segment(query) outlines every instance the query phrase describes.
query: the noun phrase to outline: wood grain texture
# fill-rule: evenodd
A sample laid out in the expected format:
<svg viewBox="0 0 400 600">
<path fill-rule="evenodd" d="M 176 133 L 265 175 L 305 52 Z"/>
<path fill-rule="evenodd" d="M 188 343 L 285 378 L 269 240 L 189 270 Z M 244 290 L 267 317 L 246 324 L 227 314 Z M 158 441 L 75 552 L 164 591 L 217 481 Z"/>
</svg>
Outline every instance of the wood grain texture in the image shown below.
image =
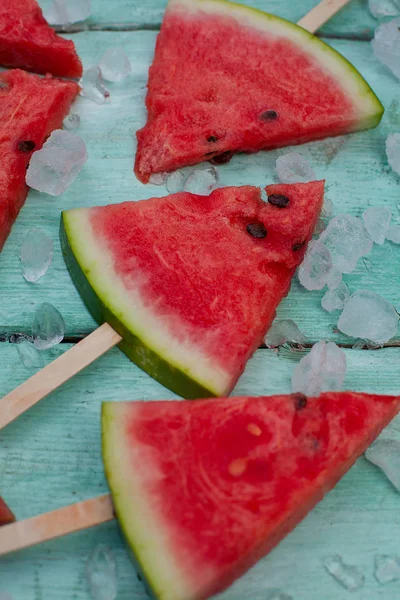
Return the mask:
<svg viewBox="0 0 400 600">
<path fill-rule="evenodd" d="M 132 60 L 133 74 L 127 81 L 110 85 L 111 103 L 101 107 L 84 98 L 78 98 L 73 110 L 81 115 L 82 123 L 79 132 L 87 144 L 89 159 L 84 169 L 71 187 L 59 199 L 31 191 L 25 206 L 0 257 L 1 282 L 0 333 L 30 330 L 32 316 L 35 306 L 50 299 L 66 320 L 67 336 L 77 336 L 91 332 L 95 325 L 71 283 L 62 258 L 58 240 L 59 217 L 61 209 L 134 200 L 167 194 L 164 186 L 142 185 L 132 172 L 134 146 L 133 134 L 145 121 L 144 97 L 148 69 L 154 48 L 155 32 L 85 32 L 73 36 L 86 67 L 95 64 L 106 46 L 122 44 Z M 349 212 L 358 216 L 370 205 L 383 204 L 391 207 L 396 221 L 400 218 L 399 208 L 400 178 L 388 168 L 385 152 L 385 138 L 389 127 L 400 128 L 400 113 L 391 110 L 377 130 L 302 146 L 297 150 L 309 158 L 319 178 L 326 178 L 326 196 L 334 202 L 335 213 Z M 295 319 L 312 342 L 323 338 L 343 343 L 355 342 L 334 331 L 339 313 L 329 314 L 321 309 L 320 303 L 323 292 L 308 292 L 294 280 L 291 292 L 278 309 L 278 317 Z M 383 295 L 400 309 L 399 247 L 388 242 L 381 246 L 375 245 L 369 257 L 373 269 L 369 272 L 362 260 L 355 271 L 345 279 L 352 291 L 362 288 L 371 289 Z M 374 59 L 369 43 L 338 40 L 332 44 L 360 69 L 388 107 L 400 96 L 398 81 Z M 24 237 L 31 226 L 41 227 L 55 241 L 55 256 L 48 273 L 36 284 L 27 283 L 22 277 L 18 255 Z M 276 181 L 275 159 L 287 149 L 250 156 L 235 156 L 230 164 L 219 167 L 222 185 L 265 184 Z"/>
<path fill-rule="evenodd" d="M 98 29 L 105 29 L 109 28 L 118 29 L 129 29 L 160 28 L 167 0 L 148 0 L 144 2 L 140 0 L 92 0 L 92 15 L 87 21 L 72 25 L 73 30 L 81 30 L 85 28 Z M 361 38 L 365 39 L 371 37 L 377 22 L 369 13 L 366 6 L 366 0 L 352 0 L 349 6 L 345 8 L 321 29 L 321 33 L 332 37 Z M 317 4 L 318 0 L 240 0 L 241 4 L 263 10 L 292 21 L 297 22 Z M 39 4 L 44 8 L 50 5 L 53 0 L 39 0 Z"/>
<path fill-rule="evenodd" d="M 100 405 L 103 400 L 170 399 L 175 397 L 130 363 L 116 348 L 107 354 L 4 430 L 0 438 L 0 492 L 21 519 L 108 492 L 100 458 Z M 397 553 L 400 530 L 400 497 L 375 467 L 361 458 L 350 472 L 297 529 L 266 559 L 224 596 L 224 600 L 264 600 L 267 587 L 282 587 L 297 600 L 337 600 L 348 596 L 323 570 L 322 557 L 339 552 L 348 562 L 360 565 L 366 576 L 366 584 L 362 592 L 351 595 L 357 600 L 394 600 L 395 584 L 382 589 L 372 576 L 374 554 L 378 552 Z M 119 581 L 118 600 L 145 600 L 146 596 L 141 589 L 118 534 L 117 524 L 112 523 L 0 559 L 0 591 L 12 592 L 14 600 L 67 599 L 89 600 L 84 575 L 85 561 L 97 543 L 104 543 L 112 549 L 117 560 Z M 233 394 L 264 394 L 290 391 L 290 378 L 298 353 L 259 350 L 250 362 Z M 397 349 L 385 349 L 378 352 L 347 350 L 348 368 L 346 388 L 391 393 L 398 391 L 398 368 L 393 359 Z M 7 391 L 26 377 L 27 371 L 20 364 L 16 348 L 10 344 L 0 344 L 0 389 Z M 400 439 L 400 424 L 395 422 L 391 434 Z M 48 360 L 60 354 L 62 347 L 47 352 Z"/>
</svg>

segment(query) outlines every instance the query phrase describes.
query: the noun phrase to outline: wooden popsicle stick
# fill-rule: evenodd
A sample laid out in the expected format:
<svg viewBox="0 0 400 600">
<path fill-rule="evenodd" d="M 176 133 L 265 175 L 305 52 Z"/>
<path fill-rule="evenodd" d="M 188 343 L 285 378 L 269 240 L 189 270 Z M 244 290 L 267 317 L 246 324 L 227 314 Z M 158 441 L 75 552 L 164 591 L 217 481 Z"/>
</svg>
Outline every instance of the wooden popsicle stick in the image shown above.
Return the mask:
<svg viewBox="0 0 400 600">
<path fill-rule="evenodd" d="M 7 425 L 46 396 L 94 361 L 122 340 L 121 336 L 112 329 L 106 322 L 84 339 L 4 397 L 0 401 L 0 430 Z"/>
<path fill-rule="evenodd" d="M 341 9 L 351 1 L 349 0 L 323 0 L 297 23 L 300 26 L 312 33 L 314 33 Z"/>
<path fill-rule="evenodd" d="M 61 508 L 54 511 L 4 526 L 0 528 L 0 556 L 47 541 L 110 521 L 115 518 L 111 496 L 105 495 Z"/>
</svg>

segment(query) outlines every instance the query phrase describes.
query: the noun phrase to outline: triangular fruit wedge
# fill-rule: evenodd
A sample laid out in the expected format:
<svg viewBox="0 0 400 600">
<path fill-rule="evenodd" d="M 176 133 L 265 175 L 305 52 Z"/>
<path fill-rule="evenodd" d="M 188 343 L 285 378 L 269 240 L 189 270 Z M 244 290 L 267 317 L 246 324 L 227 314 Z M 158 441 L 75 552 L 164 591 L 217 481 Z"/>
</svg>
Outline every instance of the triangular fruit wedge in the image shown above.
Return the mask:
<svg viewBox="0 0 400 600">
<path fill-rule="evenodd" d="M 54 79 L 50 77 L 42 78 L 27 73 L 21 70 L 11 70 L 0 74 L 0 147 L 1 153 L 0 176 L 0 250 L 1 250 L 15 220 L 26 199 L 28 188 L 25 182 L 26 170 L 33 152 L 41 148 L 47 136 L 55 129 L 62 127 L 63 120 L 80 88 L 76 83 Z"/>
<path fill-rule="evenodd" d="M 50 73 L 56 76 L 79 78 L 82 74 L 82 65 L 75 49 L 74 43 L 57 35 L 43 17 L 41 9 L 35 0 L 1 0 L 0 5 L 0 65 L 10 67 L 17 67 L 43 74 Z"/>
<path fill-rule="evenodd" d="M 137 133 L 138 143 L 135 167 L 136 176 L 145 184 L 151 175 L 212 159 L 216 163 L 227 162 L 235 152 L 255 152 L 375 127 L 383 115 L 383 107 L 365 80 L 345 58 L 319 39 L 296 25 L 261 11 L 223 0 L 169 0 L 161 30 L 158 37 L 154 60 L 149 72 L 148 92 L 146 102 L 149 117 L 146 126 Z"/>
<path fill-rule="evenodd" d="M 15 519 L 14 515 L 13 514 L 7 505 L 1 497 L 0 498 L 0 526 L 5 525 L 14 521 Z"/>
<path fill-rule="evenodd" d="M 286 396 L 228 398 L 194 401 L 136 402 L 104 403 L 103 408 L 103 456 L 105 469 L 118 519 L 142 576 L 156 599 L 163 600 L 204 600 L 227 587 L 279 543 L 307 514 L 340 479 L 400 409 L 400 398 L 348 392 L 322 394 L 319 398 L 308 398 L 300 393 Z"/>
<path fill-rule="evenodd" d="M 62 219 L 62 244 L 64 256 L 74 282 L 95 319 L 100 323 L 107 321 L 124 339 L 120 346 L 132 360 L 153 377 L 185 398 L 195 398 L 229 394 L 243 370 L 249 358 L 260 344 L 274 317 L 277 305 L 288 292 L 294 271 L 302 260 L 323 202 L 324 183 L 320 181 L 305 184 L 268 186 L 269 202 L 263 202 L 259 188 L 248 186 L 216 189 L 210 196 L 200 196 L 184 192 L 165 197 L 93 208 L 77 209 L 64 212 Z"/>
</svg>

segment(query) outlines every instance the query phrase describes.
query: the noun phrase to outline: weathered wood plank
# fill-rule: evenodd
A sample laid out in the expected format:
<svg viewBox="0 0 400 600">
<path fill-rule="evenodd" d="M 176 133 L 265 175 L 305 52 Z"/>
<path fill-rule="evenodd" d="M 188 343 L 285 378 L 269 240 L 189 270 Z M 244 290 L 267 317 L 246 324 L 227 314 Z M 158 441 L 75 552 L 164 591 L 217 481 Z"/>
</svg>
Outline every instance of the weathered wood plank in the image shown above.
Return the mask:
<svg viewBox="0 0 400 600">
<path fill-rule="evenodd" d="M 111 84 L 111 103 L 102 107 L 82 98 L 78 99 L 73 110 L 81 115 L 82 123 L 79 133 L 88 145 L 89 161 L 76 181 L 59 199 L 32 191 L 0 258 L 1 275 L 0 332 L 21 330 L 29 331 L 34 307 L 44 301 L 51 301 L 64 314 L 68 336 L 81 335 L 92 330 L 95 324 L 83 305 L 68 277 L 57 241 L 60 209 L 103 204 L 166 194 L 165 187 L 145 186 L 138 182 L 132 171 L 133 157 L 132 135 L 143 124 L 145 117 L 144 98 L 148 67 L 152 57 L 155 32 L 87 32 L 73 35 L 86 66 L 95 64 L 106 46 L 122 43 L 132 60 L 133 75 L 121 84 Z M 301 147 L 299 151 L 310 158 L 318 177 L 327 179 L 327 196 L 334 202 L 336 214 L 347 211 L 359 216 L 368 205 L 383 204 L 391 207 L 396 218 L 400 217 L 398 210 L 400 178 L 388 169 L 384 146 L 388 125 L 374 131 L 357 134 L 331 142 L 320 142 Z M 277 311 L 279 318 L 293 318 L 313 341 L 323 338 L 350 344 L 350 339 L 333 332 L 339 313 L 328 314 L 320 308 L 321 293 L 309 293 L 294 281 L 290 294 Z M 387 243 L 381 247 L 375 246 L 370 256 L 373 270 L 369 272 L 361 260 L 355 272 L 345 278 L 351 289 L 368 288 L 380 293 L 400 309 L 399 247 Z M 39 226 L 55 240 L 55 256 L 48 274 L 36 284 L 27 283 L 22 277 L 18 256 L 19 248 L 30 226 Z M 333 45 L 358 67 L 381 97 L 387 107 L 400 96 L 397 81 L 374 60 L 369 43 L 335 41 Z M 286 150 L 249 156 L 236 156 L 230 164 L 219 168 L 222 185 L 264 185 L 276 179 L 275 158 Z M 391 111 L 392 124 L 400 117 Z"/>
<path fill-rule="evenodd" d="M 174 395 L 160 386 L 128 361 L 118 350 L 114 349 L 105 356 L 3 431 L 0 440 L 0 491 L 14 509 L 18 517 L 22 518 L 103 493 L 107 490 L 100 457 L 100 405 L 103 400 L 172 399 Z M 224 596 L 224 600 L 242 600 L 245 596 L 255 600 L 263 600 L 268 587 L 282 587 L 297 600 L 337 600 L 341 589 L 323 570 L 322 557 L 339 552 L 348 562 L 360 565 L 366 576 L 366 584 L 361 593 L 354 594 L 355 600 L 393 600 L 394 586 L 380 589 L 372 574 L 374 553 L 398 553 L 400 497 L 380 473 L 363 458 L 356 465 L 337 487 L 289 537 L 266 559 Z M 84 562 L 97 543 L 104 543 L 113 549 L 118 565 L 119 587 L 118 600 L 146 600 L 118 535 L 116 523 L 9 556 L 0 560 L 0 591 L 12 593 L 15 600 L 50 598 L 54 600 L 76 599 L 88 600 L 84 572 Z M 393 361 L 399 350 L 388 349 L 375 352 L 347 350 L 348 365 L 347 388 L 390 393 L 398 392 L 398 365 Z M 264 394 L 290 391 L 290 378 L 296 356 L 260 349 L 250 362 L 234 394 Z M 5 392 L 25 379 L 28 373 L 19 361 L 16 349 L 12 344 L 0 344 L 0 389 Z M 64 348 L 59 347 L 48 352 L 48 358 L 57 356 Z M 399 429 L 394 429 L 394 436 L 399 437 Z"/>
<path fill-rule="evenodd" d="M 115 3 L 108 0 L 92 0 L 92 16 L 83 23 L 77 23 L 72 28 L 80 30 L 85 27 L 100 29 L 112 28 L 117 29 L 131 29 L 158 28 L 161 24 L 167 0 L 149 0 L 144 4 L 138 0 L 119 0 Z M 377 22 L 370 14 L 365 0 L 354 0 L 321 29 L 321 33 L 331 37 L 370 38 Z M 318 0 L 298 0 L 294 2 L 282 2 L 282 0 L 240 0 L 241 3 L 247 6 L 260 9 L 295 22 L 299 20 L 316 5 Z M 39 0 L 39 4 L 44 8 L 50 5 L 53 0 Z"/>
</svg>

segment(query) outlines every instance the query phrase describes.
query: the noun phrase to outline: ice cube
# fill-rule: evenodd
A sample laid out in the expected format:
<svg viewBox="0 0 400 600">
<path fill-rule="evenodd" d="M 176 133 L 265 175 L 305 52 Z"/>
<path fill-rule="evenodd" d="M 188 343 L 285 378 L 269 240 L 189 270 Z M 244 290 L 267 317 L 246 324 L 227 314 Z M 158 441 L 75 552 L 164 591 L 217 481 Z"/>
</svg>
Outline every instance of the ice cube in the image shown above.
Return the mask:
<svg viewBox="0 0 400 600">
<path fill-rule="evenodd" d="M 400 78 L 400 18 L 396 18 L 389 22 L 381 24 L 375 31 L 374 39 L 371 42 L 374 53 L 378 60 L 390 69 L 396 77 Z"/>
<path fill-rule="evenodd" d="M 276 168 L 279 179 L 284 183 L 290 183 L 314 181 L 316 178 L 316 174 L 307 160 L 300 154 L 296 152 L 291 152 L 279 157 L 276 161 Z"/>
<path fill-rule="evenodd" d="M 388 341 L 397 334 L 399 317 L 394 308 L 390 303 L 381 296 L 369 290 L 358 290 L 349 298 L 338 321 L 338 327 L 345 335 L 356 338 L 360 338 L 374 342 L 377 344 L 382 344 Z"/>
<path fill-rule="evenodd" d="M 59 311 L 50 303 L 42 303 L 36 310 L 33 318 L 32 329 L 33 343 L 37 349 L 42 350 L 50 348 L 58 344 L 63 340 L 65 332 L 65 323 Z"/>
<path fill-rule="evenodd" d="M 181 192 L 184 188 L 186 177 L 182 170 L 178 170 L 168 174 L 166 182 L 166 188 L 169 193 L 176 193 Z"/>
<path fill-rule="evenodd" d="M 393 171 L 400 175 L 400 133 L 390 133 L 386 140 L 386 152 L 389 164 Z M 400 57 L 399 62 L 400 64 Z"/>
<path fill-rule="evenodd" d="M 79 128 L 81 120 L 79 115 L 77 114 L 71 113 L 64 119 L 63 124 L 64 129 L 71 130 L 75 130 Z"/>
<path fill-rule="evenodd" d="M 300 392 L 310 396 L 318 396 L 321 392 L 328 391 L 336 391 L 341 389 L 345 378 L 347 366 L 345 353 L 333 342 L 327 342 L 321 341 L 313 345 L 310 353 L 301 359 L 294 369 L 292 377 L 292 386 L 293 392 Z"/>
<path fill-rule="evenodd" d="M 67 25 L 84 20 L 90 16 L 91 11 L 90 0 L 53 0 L 53 4 L 43 11 L 44 16 L 48 23 L 52 25 Z"/>
<path fill-rule="evenodd" d="M 368 254 L 372 250 L 373 243 L 363 226 L 362 221 L 358 218 L 348 214 L 342 214 L 331 220 L 327 228 L 321 235 L 319 239 L 330 251 L 333 265 L 342 273 L 350 273 L 355 269 L 358 259 Z"/>
<path fill-rule="evenodd" d="M 371 13 L 374 18 L 379 19 L 392 16 L 396 16 L 400 14 L 400 0 L 368 0 L 369 8 Z"/>
<path fill-rule="evenodd" d="M 388 230 L 392 216 L 391 210 L 389 208 L 382 206 L 374 206 L 365 210 L 362 216 L 365 229 L 373 241 L 381 246 L 384 242 L 386 233 Z"/>
<path fill-rule="evenodd" d="M 367 450 L 365 454 L 366 458 L 372 463 L 380 468 L 385 474 L 394 487 L 400 492 L 400 441 L 392 439 L 377 439 Z"/>
<path fill-rule="evenodd" d="M 299 281 L 307 290 L 319 290 L 329 283 L 335 282 L 340 283 L 341 275 L 337 271 L 333 265 L 331 255 L 328 249 L 318 240 L 312 240 L 309 244 L 306 253 L 298 271 Z"/>
<path fill-rule="evenodd" d="M 329 312 L 336 310 L 342 309 L 350 296 L 350 292 L 348 287 L 343 281 L 335 288 L 327 291 L 322 299 L 321 304 L 324 309 Z"/>
<path fill-rule="evenodd" d="M 293 600 L 293 597 L 278 589 L 271 589 L 266 591 L 266 595 L 265 600 Z"/>
<path fill-rule="evenodd" d="M 326 198 L 325 199 L 317 225 L 314 232 L 315 234 L 319 234 L 326 229 L 328 220 L 332 217 L 333 211 L 333 203 L 330 199 Z"/>
<path fill-rule="evenodd" d="M 303 344 L 306 342 L 306 338 L 293 320 L 288 319 L 286 320 L 274 321 L 265 338 L 265 344 L 270 348 L 278 347 L 286 342 L 290 342 L 299 344 Z"/>
<path fill-rule="evenodd" d="M 386 239 L 396 244 L 400 244 L 400 225 L 394 225 L 389 227 L 386 233 Z"/>
<path fill-rule="evenodd" d="M 94 66 L 84 71 L 83 75 L 80 81 L 81 90 L 80 94 L 85 97 L 100 105 L 104 104 L 110 95 L 109 90 L 103 85 L 103 81 L 101 71 L 98 66 Z"/>
<path fill-rule="evenodd" d="M 52 261 L 54 246 L 53 242 L 40 228 L 34 227 L 28 231 L 20 251 L 20 257 L 23 275 L 26 280 L 30 282 L 35 282 L 45 275 Z"/>
<path fill-rule="evenodd" d="M 40 151 L 33 152 L 26 175 L 26 182 L 28 186 L 39 191 L 55 196 L 61 195 L 74 181 L 86 162 L 87 158 L 86 146 L 82 139 L 77 135 L 67 131 L 61 130 L 54 130 Z"/>
<path fill-rule="evenodd" d="M 108 48 L 104 53 L 98 65 L 100 68 L 102 76 L 106 81 L 113 82 L 117 82 L 123 80 L 130 74 L 132 69 L 130 61 L 126 53 L 122 47 L 115 47 L 113 48 Z"/>
<path fill-rule="evenodd" d="M 110 549 L 100 543 L 94 550 L 90 556 L 86 564 L 86 574 L 90 595 L 93 600 L 116 600 L 118 588 L 116 565 L 114 557 Z"/>
<path fill-rule="evenodd" d="M 215 167 L 211 166 L 210 167 L 197 169 L 192 172 L 185 183 L 184 190 L 193 194 L 204 195 L 209 195 L 212 191 L 218 187 L 219 181 L 219 175 Z"/>
<path fill-rule="evenodd" d="M 24 336 L 18 336 L 14 343 L 15 343 L 20 359 L 24 366 L 28 369 L 40 369 L 44 367 L 44 360 L 42 354 L 36 349 L 34 345 L 29 342 Z"/>
<path fill-rule="evenodd" d="M 166 172 L 162 172 L 160 173 L 155 173 L 151 174 L 149 179 L 149 183 L 153 185 L 160 186 L 165 184 L 167 178 L 167 174 Z"/>
<path fill-rule="evenodd" d="M 365 581 L 365 577 L 359 568 L 355 566 L 345 564 L 340 555 L 334 555 L 326 558 L 324 561 L 324 565 L 329 574 L 333 576 L 347 591 L 356 591 L 362 588 Z"/>
<path fill-rule="evenodd" d="M 391 582 L 396 581 L 400 579 L 400 557 L 393 555 L 375 555 L 375 569 L 374 573 L 375 577 L 380 584 L 384 585 Z"/>
</svg>

